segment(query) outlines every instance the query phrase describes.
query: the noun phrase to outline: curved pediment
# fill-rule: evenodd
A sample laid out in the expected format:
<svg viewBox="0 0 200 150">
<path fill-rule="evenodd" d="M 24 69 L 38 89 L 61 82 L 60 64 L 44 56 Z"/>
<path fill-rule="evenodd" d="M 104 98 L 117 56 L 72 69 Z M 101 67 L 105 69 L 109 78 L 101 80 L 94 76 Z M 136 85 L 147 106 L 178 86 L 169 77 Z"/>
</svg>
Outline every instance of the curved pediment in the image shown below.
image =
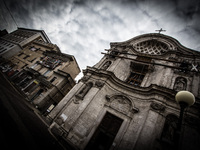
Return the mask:
<svg viewBox="0 0 200 150">
<path fill-rule="evenodd" d="M 129 40 L 122 42 L 116 42 L 110 43 L 112 49 L 118 46 L 128 47 L 132 49 L 134 52 L 143 54 L 148 55 L 162 55 L 168 52 L 178 52 L 182 54 L 189 55 L 197 54 L 200 55 L 200 53 L 196 51 L 192 50 L 181 45 L 179 41 L 169 36 L 163 34 L 153 33 L 149 33 L 151 34 L 146 34 L 138 36 L 135 37 Z"/>
<path fill-rule="evenodd" d="M 172 50 L 172 48 L 173 46 L 167 43 L 161 41 L 155 40 L 147 40 L 145 41 L 140 42 L 136 43 L 135 43 L 132 45 L 135 51 L 138 51 L 136 52 L 152 55 L 160 55 L 164 54 L 170 50 Z"/>
<path fill-rule="evenodd" d="M 127 96 L 123 94 L 119 93 L 120 94 L 106 95 L 106 97 L 107 103 L 105 105 L 111 108 L 116 110 L 121 113 L 123 113 L 123 114 L 128 116 L 131 117 L 133 113 L 135 113 L 139 112 L 139 109 L 135 107 L 135 106 L 132 100 Z"/>
</svg>

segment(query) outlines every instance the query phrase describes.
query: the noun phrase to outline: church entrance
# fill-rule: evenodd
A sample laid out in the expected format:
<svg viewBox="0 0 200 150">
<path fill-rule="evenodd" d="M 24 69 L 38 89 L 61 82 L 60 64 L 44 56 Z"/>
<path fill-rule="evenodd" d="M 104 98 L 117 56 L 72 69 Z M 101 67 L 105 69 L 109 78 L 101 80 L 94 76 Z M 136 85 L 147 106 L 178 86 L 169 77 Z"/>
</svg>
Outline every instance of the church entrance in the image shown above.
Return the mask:
<svg viewBox="0 0 200 150">
<path fill-rule="evenodd" d="M 118 131 L 123 121 L 123 120 L 107 112 L 94 134 L 90 141 L 86 147 L 86 150 L 109 150 Z"/>
</svg>

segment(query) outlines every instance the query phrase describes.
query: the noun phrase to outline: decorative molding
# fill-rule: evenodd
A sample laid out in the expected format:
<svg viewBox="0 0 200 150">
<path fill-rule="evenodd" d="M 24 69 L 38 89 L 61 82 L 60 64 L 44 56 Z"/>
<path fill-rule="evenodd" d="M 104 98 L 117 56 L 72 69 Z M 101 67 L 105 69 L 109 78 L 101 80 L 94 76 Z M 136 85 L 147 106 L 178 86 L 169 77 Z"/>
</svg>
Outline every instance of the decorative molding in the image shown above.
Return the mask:
<svg viewBox="0 0 200 150">
<path fill-rule="evenodd" d="M 99 88 L 100 90 L 104 85 L 104 83 L 100 81 L 96 81 L 95 83 L 95 87 Z"/>
<path fill-rule="evenodd" d="M 177 103 L 174 101 L 174 97 L 177 92 L 174 90 L 164 87 L 158 85 L 152 84 L 150 86 L 146 87 L 133 86 L 117 78 L 114 73 L 110 71 L 106 71 L 92 67 L 87 67 L 87 70 L 86 68 L 85 73 L 93 74 L 94 75 L 109 79 L 110 83 L 111 82 L 120 88 L 125 89 L 129 91 L 134 91 L 135 93 L 147 95 L 156 94 L 160 95 L 159 94 L 172 102 Z"/>
<path fill-rule="evenodd" d="M 61 114 L 56 120 L 55 122 L 59 125 L 61 125 L 66 121 L 67 117 L 65 114 Z"/>
<path fill-rule="evenodd" d="M 145 34 L 137 36 L 126 41 L 120 42 L 114 42 L 112 43 L 111 41 L 110 45 L 111 47 L 123 45 L 129 45 L 127 44 L 133 45 L 138 43 L 141 42 L 154 39 L 154 40 L 158 40 L 162 42 L 163 42 L 169 46 L 170 50 L 169 52 L 174 53 L 174 52 L 178 52 L 180 55 L 185 56 L 191 57 L 195 55 L 198 56 L 200 56 L 200 53 L 195 51 L 190 51 L 192 50 L 188 48 L 183 46 L 184 45 L 181 45 L 179 41 L 172 37 L 161 34 L 153 33 L 149 33 L 151 34 Z"/>
<path fill-rule="evenodd" d="M 78 96 L 76 95 L 74 96 L 77 98 L 72 99 L 72 100 L 75 104 L 79 104 L 80 102 L 81 100 L 82 102 L 82 99 L 77 97 Z"/>
<path fill-rule="evenodd" d="M 139 109 L 135 107 L 131 99 L 124 95 L 120 94 L 115 94 L 113 95 L 107 95 L 105 96 L 107 103 L 105 105 L 113 109 L 114 109 L 119 112 L 130 117 L 132 117 L 132 114 L 139 112 Z"/>
<path fill-rule="evenodd" d="M 152 102 L 151 105 L 150 105 L 153 110 L 158 111 L 162 111 L 163 112 L 164 111 L 166 107 L 164 105 L 154 102 Z"/>
<path fill-rule="evenodd" d="M 90 76 L 84 76 L 77 82 L 81 82 L 80 81 L 84 83 L 88 81 L 89 77 Z"/>
<path fill-rule="evenodd" d="M 175 81 L 174 88 L 174 90 L 178 91 L 185 90 L 186 90 L 187 86 L 187 79 L 183 77 L 177 77 Z"/>
</svg>

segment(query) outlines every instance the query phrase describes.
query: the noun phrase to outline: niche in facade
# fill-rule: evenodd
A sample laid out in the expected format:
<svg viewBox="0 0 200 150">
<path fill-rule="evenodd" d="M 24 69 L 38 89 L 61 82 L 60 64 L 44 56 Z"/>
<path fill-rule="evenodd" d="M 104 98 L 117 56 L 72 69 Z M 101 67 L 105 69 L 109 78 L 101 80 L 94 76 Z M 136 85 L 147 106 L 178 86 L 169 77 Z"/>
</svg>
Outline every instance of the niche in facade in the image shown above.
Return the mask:
<svg viewBox="0 0 200 150">
<path fill-rule="evenodd" d="M 85 85 L 84 86 L 79 92 L 76 96 L 76 98 L 81 99 L 85 98 L 84 97 L 92 87 L 94 85 L 92 84 L 94 83 L 90 82 Z"/>
<path fill-rule="evenodd" d="M 174 88 L 174 90 L 178 91 L 185 90 L 186 90 L 187 84 L 187 79 L 183 77 L 177 77 L 175 81 Z"/>
<path fill-rule="evenodd" d="M 111 65 L 111 61 L 106 61 L 102 67 L 100 68 L 104 70 L 109 69 L 107 68 Z"/>
<path fill-rule="evenodd" d="M 116 49 L 115 49 L 111 51 L 110 54 L 109 58 L 115 58 L 119 53 L 120 52 Z"/>
</svg>

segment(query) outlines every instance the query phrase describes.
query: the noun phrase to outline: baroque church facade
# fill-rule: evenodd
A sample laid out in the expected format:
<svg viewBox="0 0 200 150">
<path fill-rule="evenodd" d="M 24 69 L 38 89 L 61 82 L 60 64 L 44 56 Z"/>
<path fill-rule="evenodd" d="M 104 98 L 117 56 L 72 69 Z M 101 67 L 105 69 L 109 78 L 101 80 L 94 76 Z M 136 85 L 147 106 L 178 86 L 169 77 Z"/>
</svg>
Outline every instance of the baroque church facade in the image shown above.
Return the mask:
<svg viewBox="0 0 200 150">
<path fill-rule="evenodd" d="M 156 149 L 157 150 L 174 149 L 175 145 L 175 134 L 180 111 L 180 107 L 175 100 L 175 96 L 178 91 L 187 90 L 194 94 L 196 101 L 194 105 L 185 110 L 179 145 L 180 149 L 199 149 L 200 145 L 200 75 L 200 53 L 183 46 L 175 39 L 171 37 L 161 34 L 153 33 L 138 36 L 123 42 L 110 43 L 110 49 L 107 49 L 102 59 L 97 64 L 92 67 L 88 67 L 83 71 L 84 76 L 60 102 L 51 113 L 47 116 L 52 123 L 49 129 L 54 136 L 70 144 L 76 149 L 96 149 L 100 150 L 115 149 L 119 150 L 123 149 L 132 150 Z"/>
</svg>

